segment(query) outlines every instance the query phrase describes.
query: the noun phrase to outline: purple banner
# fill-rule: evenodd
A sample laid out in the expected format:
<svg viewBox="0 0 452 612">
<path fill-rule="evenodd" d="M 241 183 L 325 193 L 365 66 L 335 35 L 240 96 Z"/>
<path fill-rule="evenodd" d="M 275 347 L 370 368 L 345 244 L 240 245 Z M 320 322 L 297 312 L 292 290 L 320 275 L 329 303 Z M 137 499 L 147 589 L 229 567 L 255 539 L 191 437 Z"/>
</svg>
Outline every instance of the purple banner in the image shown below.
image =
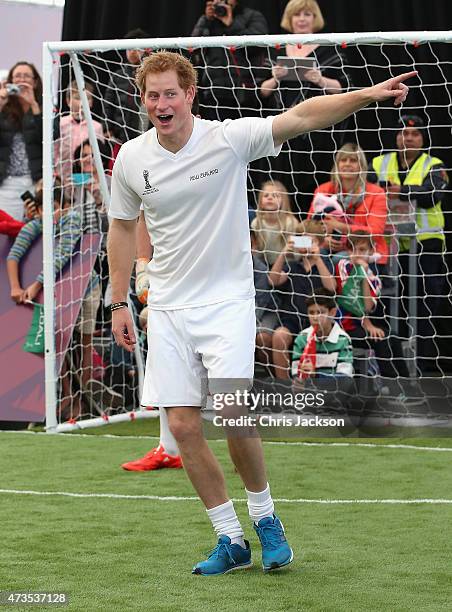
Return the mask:
<svg viewBox="0 0 452 612">
<path fill-rule="evenodd" d="M 16 305 L 10 297 L 9 284 L 6 269 L 6 258 L 14 241 L 6 236 L 0 235 L 0 281 L 3 287 L 0 297 L 0 370 L 1 374 L 0 395 L 0 420 L 11 421 L 43 422 L 45 418 L 44 369 L 44 356 L 25 352 L 22 348 L 31 323 L 33 312 L 33 305 Z M 55 286 L 56 304 L 56 321 L 55 340 L 57 355 L 57 371 L 61 369 L 61 360 L 69 344 L 73 330 L 90 277 L 99 248 L 101 238 L 100 234 L 86 234 L 82 238 L 76 255 L 73 256 Z M 42 240 L 40 237 L 32 246 L 21 262 L 20 267 L 21 286 L 25 288 L 34 281 L 42 268 Z M 43 297 L 42 291 L 35 300 L 42 303 Z"/>
</svg>

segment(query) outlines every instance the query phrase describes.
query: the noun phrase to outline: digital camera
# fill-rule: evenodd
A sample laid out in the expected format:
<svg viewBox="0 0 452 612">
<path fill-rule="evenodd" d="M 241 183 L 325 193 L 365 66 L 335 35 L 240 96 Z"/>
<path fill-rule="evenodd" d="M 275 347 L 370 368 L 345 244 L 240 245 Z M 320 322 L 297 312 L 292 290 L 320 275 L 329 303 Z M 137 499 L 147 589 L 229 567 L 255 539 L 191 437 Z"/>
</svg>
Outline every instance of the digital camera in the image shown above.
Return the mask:
<svg viewBox="0 0 452 612">
<path fill-rule="evenodd" d="M 19 86 L 11 83 L 7 83 L 6 86 L 7 94 L 10 95 L 19 95 L 21 90 Z"/>
<path fill-rule="evenodd" d="M 225 17 L 227 14 L 227 4 L 225 3 L 220 3 L 222 2 L 214 4 L 213 8 L 214 12 L 217 17 Z"/>
</svg>

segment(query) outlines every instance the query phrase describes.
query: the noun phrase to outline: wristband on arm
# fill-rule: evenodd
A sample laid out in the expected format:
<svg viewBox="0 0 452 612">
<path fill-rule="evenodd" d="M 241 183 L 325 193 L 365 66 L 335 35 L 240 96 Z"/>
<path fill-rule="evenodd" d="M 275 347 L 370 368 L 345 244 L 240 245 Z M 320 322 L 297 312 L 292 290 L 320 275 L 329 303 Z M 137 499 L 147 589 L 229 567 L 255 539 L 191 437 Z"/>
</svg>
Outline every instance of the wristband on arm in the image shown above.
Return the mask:
<svg viewBox="0 0 452 612">
<path fill-rule="evenodd" d="M 110 306 L 110 311 L 112 312 L 121 308 L 128 307 L 128 303 L 124 301 L 122 301 L 120 302 L 112 303 Z"/>
</svg>

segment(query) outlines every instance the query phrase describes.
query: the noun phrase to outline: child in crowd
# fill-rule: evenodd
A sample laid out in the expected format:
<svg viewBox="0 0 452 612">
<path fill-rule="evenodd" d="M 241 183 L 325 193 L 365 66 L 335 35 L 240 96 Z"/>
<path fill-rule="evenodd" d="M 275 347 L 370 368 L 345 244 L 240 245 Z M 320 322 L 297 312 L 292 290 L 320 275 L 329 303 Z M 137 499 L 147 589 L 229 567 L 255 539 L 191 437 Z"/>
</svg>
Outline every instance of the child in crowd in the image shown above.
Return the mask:
<svg viewBox="0 0 452 612">
<path fill-rule="evenodd" d="M 256 215 L 251 224 L 255 239 L 255 254 L 265 261 L 267 265 L 271 267 L 280 253 L 285 248 L 288 238 L 295 232 L 298 222 L 295 216 L 291 211 L 290 199 L 286 187 L 279 181 L 267 181 L 262 184 L 258 200 Z"/>
<path fill-rule="evenodd" d="M 277 258 L 268 276 L 272 286 L 277 288 L 281 293 L 281 302 L 279 312 L 282 325 L 275 330 L 272 336 L 272 352 L 274 369 L 276 378 L 289 379 L 289 353 L 294 339 L 307 324 L 306 299 L 315 293 L 316 289 L 323 287 L 334 293 L 336 284 L 333 267 L 328 258 L 320 253 L 325 236 L 325 231 L 321 222 L 311 220 L 299 224 L 297 228 L 297 235 L 289 239 L 284 250 Z"/>
<path fill-rule="evenodd" d="M 370 315 L 376 312 L 381 288 L 381 281 L 370 265 L 374 255 L 374 249 L 372 236 L 364 230 L 357 230 L 349 237 L 348 244 L 349 259 L 340 259 L 336 267 L 337 292 L 338 296 L 337 301 L 342 314 L 342 326 L 352 338 L 353 346 L 359 348 L 374 349 L 381 375 L 388 378 L 409 377 L 400 341 L 396 338 L 389 335 L 389 329 L 381 314 L 376 326 Z"/>
<path fill-rule="evenodd" d="M 33 283 L 28 287 L 23 289 L 20 282 L 19 265 L 22 258 L 28 251 L 31 245 L 37 237 L 42 235 L 42 185 L 41 189 L 37 189 L 35 196 L 35 203 L 37 212 L 35 218 L 26 223 L 20 231 L 7 257 L 7 269 L 11 293 L 11 297 L 16 303 L 21 304 L 27 301 L 33 301 L 43 287 L 43 273 L 41 272 Z M 54 253 L 54 266 L 57 275 L 69 260 L 80 237 L 81 220 L 79 213 L 71 208 L 61 187 L 57 186 L 53 189 L 54 211 L 55 236 L 57 243 Z"/>
<path fill-rule="evenodd" d="M 89 140 L 84 140 L 77 148 L 74 154 L 74 162 L 72 166 L 72 199 L 74 207 L 79 207 L 82 215 L 82 228 L 84 232 L 93 233 L 100 232 L 104 234 L 105 238 L 108 230 L 108 220 L 106 208 L 100 188 L 100 179 L 94 159 L 94 156 L 91 144 Z M 108 188 L 109 188 L 111 177 L 105 176 Z M 98 142 L 99 145 L 102 150 L 102 143 Z M 102 244 L 105 246 L 105 239 Z"/>
<path fill-rule="evenodd" d="M 84 118 L 80 96 L 76 81 L 72 81 L 66 91 L 66 102 L 69 109 L 69 114 L 62 117 L 59 124 L 59 137 L 54 144 L 54 162 L 57 173 L 61 176 L 64 185 L 66 185 L 71 181 L 72 169 L 73 164 L 76 159 L 75 154 L 76 150 L 84 141 L 88 139 L 88 127 L 86 119 Z M 93 106 L 93 99 L 94 87 L 89 81 L 85 81 L 85 90 L 90 108 Z M 103 128 L 101 124 L 93 119 L 93 124 L 97 139 L 102 143 L 104 142 Z"/>
<path fill-rule="evenodd" d="M 292 378 L 302 381 L 307 378 L 348 376 L 353 377 L 353 355 L 351 339 L 335 320 L 337 308 L 333 293 L 323 288 L 319 288 L 314 295 L 307 298 L 306 303 L 307 314 L 310 326 L 302 331 L 295 339 L 292 357 Z"/>
</svg>

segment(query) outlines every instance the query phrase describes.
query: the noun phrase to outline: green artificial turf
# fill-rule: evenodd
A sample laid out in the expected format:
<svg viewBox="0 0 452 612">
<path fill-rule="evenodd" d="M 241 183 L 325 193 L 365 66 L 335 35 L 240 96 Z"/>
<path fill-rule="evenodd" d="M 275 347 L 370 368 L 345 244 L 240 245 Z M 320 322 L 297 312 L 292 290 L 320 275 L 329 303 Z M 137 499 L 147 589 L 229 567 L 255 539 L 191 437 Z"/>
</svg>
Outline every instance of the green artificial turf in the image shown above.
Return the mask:
<svg viewBox="0 0 452 612">
<path fill-rule="evenodd" d="M 1 545 L 0 550 L 0 590 L 54 591 L 70 593 L 70 610 L 220 611 L 239 610 L 263 612 L 285 610 L 354 611 L 376 611 L 449 610 L 452 596 L 449 543 L 452 539 L 452 505 L 351 504 L 277 503 L 277 507 L 296 557 L 292 566 L 278 573 L 263 575 L 260 565 L 260 548 L 249 524 L 245 501 L 235 504 L 252 546 L 254 568 L 213 578 L 191 576 L 190 569 L 215 542 L 204 509 L 199 501 L 20 495 L 2 492 L 0 496 Z M 120 463 L 138 457 L 155 445 L 155 439 L 121 437 L 109 438 L 99 434 L 122 432 L 131 435 L 156 434 L 158 423 L 148 422 L 92 430 L 89 436 L 0 433 L 0 489 L 80 493 L 191 497 L 195 496 L 183 470 L 130 473 L 120 470 Z M 280 444 L 264 444 L 273 498 L 332 500 L 452 498 L 451 452 L 388 448 L 380 438 L 381 447 Z M 229 460 L 225 443 L 213 441 L 211 445 L 225 469 L 231 497 L 244 500 L 243 487 Z M 452 446 L 449 439 L 415 440 L 416 445 Z"/>
</svg>

